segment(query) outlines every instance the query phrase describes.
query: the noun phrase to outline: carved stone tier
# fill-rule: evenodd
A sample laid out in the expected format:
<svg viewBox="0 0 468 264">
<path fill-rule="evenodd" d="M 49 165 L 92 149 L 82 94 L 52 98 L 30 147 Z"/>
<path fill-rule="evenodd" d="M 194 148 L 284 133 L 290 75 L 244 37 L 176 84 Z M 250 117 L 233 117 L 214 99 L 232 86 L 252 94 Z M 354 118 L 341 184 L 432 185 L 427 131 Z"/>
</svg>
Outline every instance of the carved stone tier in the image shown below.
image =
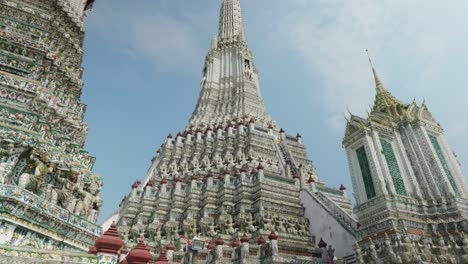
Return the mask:
<svg viewBox="0 0 468 264">
<path fill-rule="evenodd" d="M 0 226 L 9 231 L 0 239 L 0 244 L 7 242 L 12 245 L 19 246 L 28 246 L 28 244 L 34 245 L 39 248 L 52 249 L 55 247 L 77 251 L 86 251 L 94 242 L 99 236 L 102 230 L 100 226 L 79 217 L 60 207 L 17 186 L 9 186 L 3 185 L 0 189 Z"/>
<path fill-rule="evenodd" d="M 19 264 L 47 264 L 56 263 L 79 264 L 117 264 L 117 262 L 105 262 L 103 261 L 99 262 L 98 256 L 87 254 L 81 253 L 77 253 L 66 251 L 46 250 L 34 249 L 30 249 L 23 247 L 14 247 L 10 246 L 0 245 L 0 250 L 1 258 L 0 263 Z"/>
<path fill-rule="evenodd" d="M 119 213 L 119 231 L 131 245 L 137 241 L 141 234 L 145 234 L 146 239 L 157 252 L 162 244 L 179 240 L 179 232 L 187 236 L 198 235 L 204 240 L 210 240 L 220 235 L 228 241 L 245 232 L 253 236 L 268 235 L 273 229 L 283 238 L 278 247 L 310 255 L 312 247 L 309 236 L 308 220 L 303 217 L 304 211 L 299 198 L 299 192 L 303 181 L 287 175 L 285 163 L 281 158 L 285 155 L 278 146 L 277 140 L 280 134 L 270 129 L 264 129 L 252 123 L 247 128 L 241 125 L 236 128 L 230 126 L 216 131 L 197 132 L 196 137 L 190 133 L 180 134 L 175 138 L 169 137 L 159 151 L 158 155 L 154 160 L 146 180 L 142 182 L 137 181 L 133 184 L 131 193 L 121 205 Z M 296 138 L 288 138 L 288 144 L 296 147 L 295 158 L 302 161 L 307 161 L 304 148 Z M 315 172 L 309 160 L 301 169 L 302 174 L 312 178 Z"/>
</svg>

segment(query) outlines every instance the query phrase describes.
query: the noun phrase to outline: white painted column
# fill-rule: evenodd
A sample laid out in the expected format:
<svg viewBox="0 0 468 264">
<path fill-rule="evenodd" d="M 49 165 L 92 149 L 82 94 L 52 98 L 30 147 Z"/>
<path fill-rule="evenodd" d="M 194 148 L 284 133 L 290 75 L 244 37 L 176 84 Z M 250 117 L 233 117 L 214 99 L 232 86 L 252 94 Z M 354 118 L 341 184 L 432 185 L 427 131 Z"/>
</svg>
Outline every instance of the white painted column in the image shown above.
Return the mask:
<svg viewBox="0 0 468 264">
<path fill-rule="evenodd" d="M 238 136 L 243 135 L 245 131 L 245 127 L 241 122 L 238 127 Z"/>
<path fill-rule="evenodd" d="M 264 168 L 262 164 L 261 163 L 257 166 L 257 170 L 258 180 L 259 182 L 263 182 L 264 178 Z"/>
<path fill-rule="evenodd" d="M 181 184 L 182 179 L 179 177 L 177 177 L 175 181 L 176 181 L 175 186 L 175 188 L 174 193 L 177 194 L 181 194 L 182 192 L 182 182 Z"/>
<path fill-rule="evenodd" d="M 396 194 L 396 188 L 395 190 L 393 179 L 389 170 L 387 161 L 383 152 L 383 148 L 380 141 L 380 137 L 377 132 L 378 131 L 372 130 L 372 138 L 377 158 L 377 162 L 380 166 L 384 183 L 387 188 L 387 191 L 391 194 Z"/>
<path fill-rule="evenodd" d="M 226 170 L 224 173 L 224 187 L 229 187 L 230 185 L 230 176 L 229 171 Z"/>
<path fill-rule="evenodd" d="M 428 183 L 424 182 L 419 182 L 416 178 L 416 176 L 412 167 L 404 145 L 399 131 L 394 133 L 395 139 L 395 148 L 394 152 L 397 157 L 397 161 L 401 164 L 400 168 L 407 192 L 412 195 L 418 197 L 423 197 L 423 194 L 421 186 Z M 427 189 L 427 185 L 425 188 Z M 411 146 L 406 146 L 409 147 Z"/>
<path fill-rule="evenodd" d="M 433 197 L 440 197 L 441 195 L 438 184 L 433 175 L 420 144 L 416 135 L 411 125 L 405 126 L 406 132 L 410 139 L 410 142 L 414 148 L 415 152 L 415 158 L 414 162 L 417 163 L 421 170 L 421 177 L 423 177 L 428 181 L 428 185 L 431 191 L 429 194 Z"/>
<path fill-rule="evenodd" d="M 357 205 L 361 204 L 366 200 L 365 193 L 362 176 L 357 158 L 356 150 L 349 146 L 346 149 L 346 151 L 348 159 L 348 164 L 352 182 L 353 188 L 353 194 L 355 198 L 356 202 Z"/>
<path fill-rule="evenodd" d="M 213 132 L 211 128 L 208 128 L 206 132 L 207 137 L 205 138 L 209 139 L 212 139 L 213 135 Z"/>
<path fill-rule="evenodd" d="M 410 130 L 408 127 L 411 125 L 407 125 L 404 127 L 402 127 L 401 131 L 407 139 L 407 144 L 405 145 L 403 144 L 407 154 L 407 159 L 412 160 L 408 163 L 410 167 L 414 174 L 414 179 L 418 182 L 419 190 L 425 199 L 433 199 L 433 194 L 432 187 L 429 183 L 429 179 L 423 175 L 425 175 L 424 171 L 422 167 L 422 163 L 418 160 L 418 156 L 416 146 L 417 145 L 411 141 L 414 140 Z M 413 161 L 412 166 L 411 165 L 411 161 Z"/>
<path fill-rule="evenodd" d="M 233 135 L 233 129 L 232 125 L 228 125 L 227 132 L 228 137 L 234 136 Z"/>
</svg>

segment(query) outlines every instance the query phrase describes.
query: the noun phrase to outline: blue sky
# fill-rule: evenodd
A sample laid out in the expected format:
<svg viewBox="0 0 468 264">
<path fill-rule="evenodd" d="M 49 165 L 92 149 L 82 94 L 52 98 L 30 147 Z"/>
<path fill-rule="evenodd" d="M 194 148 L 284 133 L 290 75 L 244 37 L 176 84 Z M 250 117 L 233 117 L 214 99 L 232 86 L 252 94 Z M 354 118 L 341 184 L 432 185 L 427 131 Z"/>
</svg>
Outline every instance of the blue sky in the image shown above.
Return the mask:
<svg viewBox="0 0 468 264">
<path fill-rule="evenodd" d="M 345 123 L 344 114 L 348 109 L 355 114 L 364 115 L 374 101 L 374 83 L 364 49 L 369 49 L 375 65 L 386 87 L 401 100 L 408 102 L 425 100 L 433 114 L 446 130 L 446 135 L 464 168 L 468 168 L 468 123 L 464 115 L 468 113 L 468 30 L 465 13 L 468 8 L 468 1 L 388 0 L 242 0 L 242 4 L 246 29 L 246 37 L 260 72 L 262 94 L 268 111 L 287 132 L 293 134 L 300 132 L 322 180 L 335 187 L 342 183 L 351 188 L 345 153 L 341 145 Z M 144 177 L 156 150 L 167 135 L 183 129 L 196 104 L 204 59 L 210 44 L 211 35 L 217 32 L 221 0 L 98 0 L 86 21 L 87 33 L 85 43 L 83 101 L 88 104 L 86 119 L 90 127 L 86 148 L 97 160 L 94 170 L 104 178 L 102 220 L 116 209 L 123 196 L 127 194 L 133 181 Z"/>
</svg>

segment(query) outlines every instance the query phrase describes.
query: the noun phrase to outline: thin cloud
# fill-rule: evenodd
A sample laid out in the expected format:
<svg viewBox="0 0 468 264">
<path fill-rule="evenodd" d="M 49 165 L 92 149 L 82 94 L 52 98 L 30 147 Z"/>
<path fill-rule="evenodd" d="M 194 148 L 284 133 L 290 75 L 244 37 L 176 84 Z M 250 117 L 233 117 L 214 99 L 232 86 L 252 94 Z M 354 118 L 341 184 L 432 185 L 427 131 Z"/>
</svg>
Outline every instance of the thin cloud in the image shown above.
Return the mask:
<svg viewBox="0 0 468 264">
<path fill-rule="evenodd" d="M 93 12 L 101 14 L 97 16 L 90 16 L 87 27 L 100 38 L 106 40 L 110 48 L 143 64 L 150 64 L 158 71 L 193 71 L 195 65 L 201 65 L 200 59 L 204 53 L 205 47 L 200 45 L 198 34 L 205 29 L 200 26 L 203 22 L 197 16 L 190 13 L 185 9 L 180 7 L 182 3 L 178 5 L 168 5 L 167 1 L 162 1 L 155 3 L 137 5 L 125 3 L 116 4 L 109 0 L 104 0 L 98 2 Z M 206 47 L 210 44 L 205 41 Z"/>
<path fill-rule="evenodd" d="M 179 22 L 171 17 L 160 14 L 155 14 L 152 16 L 140 17 L 131 19 L 131 32 L 132 36 L 130 45 L 133 52 L 143 57 L 150 56 L 150 59 L 159 64 L 161 70 L 168 69 L 175 69 L 180 70 L 179 67 L 188 63 L 193 63 L 201 52 L 196 43 L 194 33 L 194 28 L 184 23 Z"/>
<path fill-rule="evenodd" d="M 292 0 L 290 5 L 283 10 L 284 16 L 279 16 L 276 23 L 280 26 L 271 34 L 271 38 L 277 38 L 283 41 L 270 41 L 281 45 L 274 48 L 291 51 L 295 56 L 301 57 L 309 72 L 320 75 L 324 84 L 319 87 L 320 102 L 328 113 L 326 123 L 332 131 L 342 131 L 345 124 L 342 113 L 349 109 L 355 114 L 365 116 L 374 97 L 374 85 L 364 49 L 369 48 L 379 73 L 385 84 L 397 97 L 409 102 L 415 97 L 421 101 L 423 96 L 427 99 L 435 116 L 448 131 L 447 135 L 455 147 L 468 145 L 468 135 L 456 131 L 468 131 L 468 123 L 460 122 L 459 115 L 450 114 L 446 111 L 462 113 L 468 111 L 465 105 L 457 97 L 457 93 L 466 94 L 466 91 L 451 83 L 455 80 L 466 84 L 467 78 L 463 76 L 446 77 L 458 69 L 449 68 L 458 64 L 467 65 L 455 61 L 468 57 L 466 27 L 460 26 L 466 23 L 464 11 L 468 6 L 466 1 L 443 2 L 416 0 L 412 1 L 396 0 L 375 1 L 371 0 L 344 1 L 340 0 L 326 0 L 314 1 Z M 461 151 L 460 160 L 465 166 L 468 162 L 468 151 Z M 440 97 L 445 102 L 460 102 L 450 105 L 450 110 L 438 100 Z"/>
</svg>

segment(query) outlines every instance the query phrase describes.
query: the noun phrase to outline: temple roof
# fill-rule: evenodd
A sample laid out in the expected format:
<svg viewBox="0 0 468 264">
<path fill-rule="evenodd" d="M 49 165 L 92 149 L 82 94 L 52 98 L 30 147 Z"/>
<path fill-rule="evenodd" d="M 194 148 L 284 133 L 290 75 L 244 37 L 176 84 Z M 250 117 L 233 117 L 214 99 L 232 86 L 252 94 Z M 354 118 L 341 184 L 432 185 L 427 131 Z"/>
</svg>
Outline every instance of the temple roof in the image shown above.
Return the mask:
<svg viewBox="0 0 468 264">
<path fill-rule="evenodd" d="M 110 227 L 102 236 L 97 239 L 94 245 L 90 250 L 90 253 L 100 253 L 117 254 L 117 252 L 125 246 L 123 241 L 122 240 L 119 236 L 115 223 L 113 223 Z"/>
<path fill-rule="evenodd" d="M 152 258 L 149 247 L 146 244 L 143 239 L 140 239 L 139 243 L 133 248 L 127 256 L 126 259 L 129 263 L 148 263 Z M 163 262 L 156 262 L 159 263 L 169 263 L 163 260 L 167 261 L 165 254 L 165 250 L 164 248 L 160 255 L 161 259 L 157 260 Z"/>
<path fill-rule="evenodd" d="M 376 94 L 374 104 L 372 111 L 376 111 L 383 112 L 388 108 L 392 106 L 402 105 L 402 102 L 392 95 L 384 86 L 378 75 L 376 70 L 372 63 L 372 62 L 369 57 L 370 64 L 371 62 L 372 71 L 374 76 L 376 88 Z"/>
</svg>

